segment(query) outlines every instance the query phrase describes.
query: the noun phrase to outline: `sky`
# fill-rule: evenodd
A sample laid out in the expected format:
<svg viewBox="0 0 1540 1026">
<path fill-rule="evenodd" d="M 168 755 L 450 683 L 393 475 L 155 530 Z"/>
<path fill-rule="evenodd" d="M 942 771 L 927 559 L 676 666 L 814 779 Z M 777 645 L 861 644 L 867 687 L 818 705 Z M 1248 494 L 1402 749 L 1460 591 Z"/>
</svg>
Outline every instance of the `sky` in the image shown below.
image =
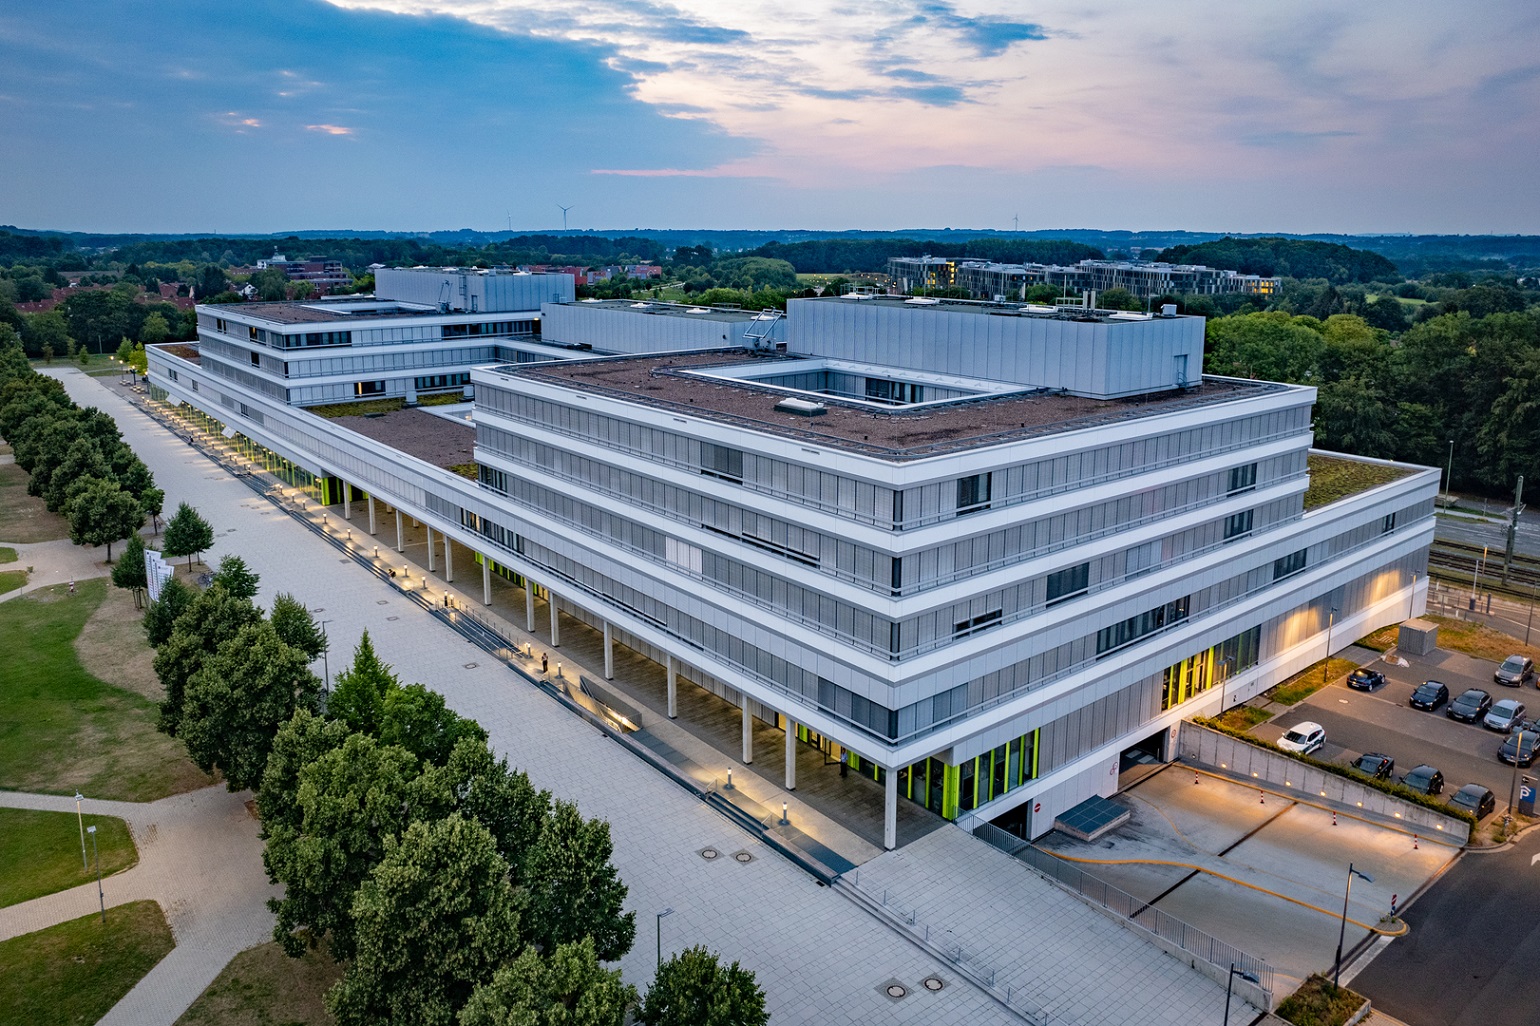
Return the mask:
<svg viewBox="0 0 1540 1026">
<path fill-rule="evenodd" d="M 242 0 L 48 0 L 0 7 L 0 224 L 101 232 L 275 232 L 305 229 L 529 229 L 576 228 L 895 229 L 909 227 L 1327 232 L 1540 233 L 1540 6 L 1527 0 L 1235 3 L 1231 0 L 977 0 L 582 0 Z"/>
</svg>

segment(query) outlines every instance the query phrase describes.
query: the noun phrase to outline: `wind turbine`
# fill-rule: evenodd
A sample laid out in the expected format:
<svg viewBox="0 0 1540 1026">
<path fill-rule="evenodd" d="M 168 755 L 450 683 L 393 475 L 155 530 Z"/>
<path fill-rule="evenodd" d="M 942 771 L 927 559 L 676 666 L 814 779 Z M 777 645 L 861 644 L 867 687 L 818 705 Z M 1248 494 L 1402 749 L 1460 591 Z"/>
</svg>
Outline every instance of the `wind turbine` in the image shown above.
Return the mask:
<svg viewBox="0 0 1540 1026">
<path fill-rule="evenodd" d="M 563 205 L 557 204 L 562 211 L 563 215 L 563 230 L 566 231 L 568 226 L 567 221 L 567 213 L 576 205 L 561 206 Z"/>
</svg>

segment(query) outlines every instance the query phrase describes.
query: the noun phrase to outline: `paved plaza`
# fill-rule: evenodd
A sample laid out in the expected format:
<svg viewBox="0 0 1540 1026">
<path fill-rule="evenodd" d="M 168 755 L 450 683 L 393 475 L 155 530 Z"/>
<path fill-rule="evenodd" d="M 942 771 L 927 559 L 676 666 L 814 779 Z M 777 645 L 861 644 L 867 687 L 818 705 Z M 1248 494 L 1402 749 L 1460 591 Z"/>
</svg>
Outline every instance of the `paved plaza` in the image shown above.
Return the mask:
<svg viewBox="0 0 1540 1026">
<path fill-rule="evenodd" d="M 656 964 L 654 912 L 674 909 L 662 923 L 664 954 L 702 943 L 755 971 L 775 1021 L 783 1023 L 979 1023 L 1023 1021 L 984 990 L 964 981 L 942 946 L 922 946 L 848 897 L 822 884 L 510 670 L 330 543 L 306 528 L 126 400 L 124 390 L 61 368 L 57 373 L 78 403 L 104 408 L 117 418 L 127 440 L 154 471 L 171 507 L 188 500 L 213 524 L 217 539 L 206 560 L 239 553 L 262 579 L 261 603 L 286 590 L 317 611 L 332 641 L 332 674 L 345 665 L 363 629 L 404 681 L 419 681 L 441 691 L 454 709 L 483 723 L 496 749 L 542 786 L 611 824 L 617 868 L 631 891 L 627 905 L 638 913 L 637 945 L 620 963 L 627 980 L 644 987 Z M 810 746 L 797 746 L 799 789 L 788 792 L 781 786 L 782 732 L 768 729 L 751 769 L 736 763 L 735 781 L 764 806 L 787 800 L 792 823 L 853 861 L 880 866 L 900 855 L 963 949 L 990 951 L 998 973 L 1030 1007 L 1058 1008 L 1057 1023 L 1220 1022 L 1224 989 L 1054 888 L 988 847 L 913 806 L 903 838 L 910 847 L 870 862 L 876 851 L 865 822 L 835 822 L 801 799 L 807 770 L 843 780 Z M 712 778 L 735 764 L 710 742 L 711 726 L 688 725 L 644 710 L 645 729 Z M 1045 974 L 1043 949 L 1063 952 L 1065 937 L 1096 937 L 1110 929 L 1103 942 L 1082 945 L 1075 1002 L 1065 1001 L 1063 976 Z M 604 680 L 564 617 L 562 647 L 551 652 L 568 665 L 563 672 Z M 457 558 L 456 602 L 480 604 L 480 569 Z M 1128 987 L 1130 959 L 1138 961 L 1140 980 L 1160 980 L 1158 1005 L 1170 1019 L 1150 1019 L 1149 993 Z M 618 650 L 616 676 L 656 672 Z M 700 857 L 706 848 L 753 856 L 748 862 Z M 894 1001 L 884 990 L 893 980 L 905 984 L 910 996 Z M 336 517 L 337 530 L 361 534 L 359 502 L 350 528 Z M 920 986 L 931 975 L 950 981 L 938 994 Z M 393 541 L 394 529 L 381 519 L 379 541 Z M 880 817 L 879 792 L 872 786 L 869 801 Z"/>
</svg>

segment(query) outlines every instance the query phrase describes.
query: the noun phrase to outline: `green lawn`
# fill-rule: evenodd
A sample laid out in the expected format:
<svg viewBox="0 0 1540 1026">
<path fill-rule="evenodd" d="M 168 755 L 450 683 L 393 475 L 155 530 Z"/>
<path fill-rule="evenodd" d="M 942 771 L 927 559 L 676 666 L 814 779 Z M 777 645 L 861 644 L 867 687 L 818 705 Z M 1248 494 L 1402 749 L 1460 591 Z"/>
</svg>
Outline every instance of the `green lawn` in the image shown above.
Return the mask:
<svg viewBox="0 0 1540 1026">
<path fill-rule="evenodd" d="M 1358 666 L 1355 661 L 1333 656 L 1324 672 L 1320 662 L 1316 663 L 1266 692 L 1267 696 L 1273 701 L 1285 705 L 1293 705 L 1302 701 L 1331 681 L 1341 678 Z"/>
<path fill-rule="evenodd" d="M 14 548 L 7 546 L 0 546 L 0 564 L 12 563 L 18 561 L 18 553 Z"/>
<path fill-rule="evenodd" d="M 73 644 L 88 619 L 104 599 L 108 584 L 103 578 L 80 582 L 77 595 L 69 596 L 64 585 L 45 588 L 0 604 L 0 652 L 5 653 L 5 672 L 0 674 L 0 788 L 69 795 L 79 790 L 90 797 L 145 802 L 205 786 L 213 781 L 189 761 L 180 743 L 156 731 L 156 707 L 150 700 L 99 680 L 82 669 Z"/>
<path fill-rule="evenodd" d="M 26 571 L 18 570 L 0 571 L 0 595 L 20 589 L 26 585 L 28 576 Z"/>
<path fill-rule="evenodd" d="M 81 823 L 74 813 L 0 809 L 0 908 L 73 887 L 96 879 L 96 858 L 89 835 L 85 838 L 89 869 L 81 868 Z M 96 826 L 96 844 L 100 854 L 100 867 L 103 878 L 136 864 L 138 854 L 125 822 L 115 817 L 85 816 L 83 826 Z"/>
<path fill-rule="evenodd" d="M 152 901 L 141 901 L 108 908 L 105 925 L 93 914 L 0 943 L 0 1026 L 87 1026 L 96 1022 L 174 947 L 173 937 L 158 905 Z"/>
<path fill-rule="evenodd" d="M 238 954 L 176 1023 L 175 1026 L 330 1026 L 334 1021 L 323 1006 L 323 994 L 341 978 L 342 968 L 321 950 L 308 949 L 300 959 L 290 959 L 276 942 L 268 942 Z"/>
</svg>

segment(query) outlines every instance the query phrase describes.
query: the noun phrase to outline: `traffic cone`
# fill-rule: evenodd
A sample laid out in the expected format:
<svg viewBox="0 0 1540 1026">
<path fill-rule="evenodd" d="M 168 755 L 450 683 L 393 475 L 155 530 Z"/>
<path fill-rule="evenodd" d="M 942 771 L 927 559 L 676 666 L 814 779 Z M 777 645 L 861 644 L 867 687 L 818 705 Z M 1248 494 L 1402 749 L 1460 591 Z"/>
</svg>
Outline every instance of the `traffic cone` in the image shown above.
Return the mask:
<svg viewBox="0 0 1540 1026">
<path fill-rule="evenodd" d="M 1414 850 L 1419 850 L 1419 840 L 1418 835 L 1414 834 Z"/>
<path fill-rule="evenodd" d="M 1336 811 L 1333 811 L 1332 816 L 1333 816 L 1332 820 L 1332 824 L 1334 827 L 1337 826 L 1337 815 Z"/>
<path fill-rule="evenodd" d="M 1259 804 L 1265 805 L 1265 792 L 1259 789 Z"/>
</svg>

